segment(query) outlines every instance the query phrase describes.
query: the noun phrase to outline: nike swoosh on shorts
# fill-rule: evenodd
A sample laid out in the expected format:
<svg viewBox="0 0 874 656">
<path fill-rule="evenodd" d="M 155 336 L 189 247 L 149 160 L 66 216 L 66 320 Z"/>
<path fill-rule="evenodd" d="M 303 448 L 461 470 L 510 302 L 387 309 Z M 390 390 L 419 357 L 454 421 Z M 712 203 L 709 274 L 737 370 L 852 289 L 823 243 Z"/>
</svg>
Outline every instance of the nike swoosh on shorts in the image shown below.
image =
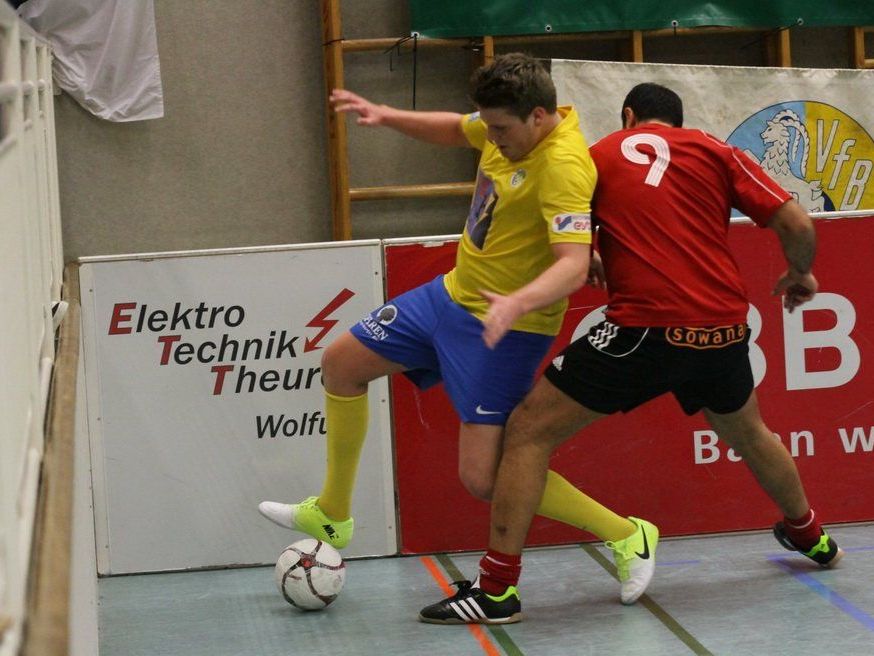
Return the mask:
<svg viewBox="0 0 874 656">
<path fill-rule="evenodd" d="M 478 405 L 475 410 L 476 414 L 483 415 L 494 415 L 505 414 L 499 411 L 488 411 L 483 409 L 481 405 Z"/>
</svg>

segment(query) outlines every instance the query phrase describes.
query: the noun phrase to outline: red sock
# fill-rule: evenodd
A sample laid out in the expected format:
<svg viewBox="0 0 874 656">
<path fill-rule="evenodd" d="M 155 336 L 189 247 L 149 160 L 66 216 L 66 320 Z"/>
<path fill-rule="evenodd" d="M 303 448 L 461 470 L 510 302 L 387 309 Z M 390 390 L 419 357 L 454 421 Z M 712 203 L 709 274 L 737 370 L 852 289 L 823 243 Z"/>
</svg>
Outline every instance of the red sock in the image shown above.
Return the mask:
<svg viewBox="0 0 874 656">
<path fill-rule="evenodd" d="M 814 547 L 819 541 L 821 534 L 821 528 L 811 508 L 805 515 L 795 519 L 784 517 L 784 523 L 785 533 L 793 543 L 803 550 L 808 550 Z"/>
<path fill-rule="evenodd" d="M 510 586 L 515 586 L 518 582 L 521 571 L 521 555 L 510 555 L 489 549 L 480 562 L 479 587 L 488 594 L 495 595 L 500 595 Z"/>
</svg>

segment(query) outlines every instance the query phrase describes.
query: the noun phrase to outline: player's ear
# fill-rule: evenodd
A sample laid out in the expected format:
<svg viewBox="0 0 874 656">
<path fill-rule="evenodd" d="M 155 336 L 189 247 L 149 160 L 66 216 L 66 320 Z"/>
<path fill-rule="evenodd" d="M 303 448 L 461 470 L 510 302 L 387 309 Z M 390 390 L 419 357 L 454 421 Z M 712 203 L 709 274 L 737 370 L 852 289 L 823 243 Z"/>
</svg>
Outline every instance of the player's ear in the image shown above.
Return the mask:
<svg viewBox="0 0 874 656">
<path fill-rule="evenodd" d="M 633 110 L 629 107 L 623 107 L 623 128 L 627 129 L 635 127 L 638 123 L 637 118 Z"/>
</svg>

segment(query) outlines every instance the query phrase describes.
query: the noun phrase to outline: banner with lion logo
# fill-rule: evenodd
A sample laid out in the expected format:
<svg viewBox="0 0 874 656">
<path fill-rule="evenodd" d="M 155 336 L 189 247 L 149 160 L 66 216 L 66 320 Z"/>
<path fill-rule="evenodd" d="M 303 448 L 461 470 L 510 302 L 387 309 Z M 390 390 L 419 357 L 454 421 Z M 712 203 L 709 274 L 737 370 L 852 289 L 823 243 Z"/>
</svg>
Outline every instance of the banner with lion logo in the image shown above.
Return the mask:
<svg viewBox="0 0 874 656">
<path fill-rule="evenodd" d="M 560 104 L 574 104 L 580 112 L 582 130 L 590 143 L 621 127 L 620 114 L 623 98 L 634 85 L 644 81 L 662 84 L 676 91 L 684 101 L 685 126 L 702 129 L 742 149 L 810 212 L 874 209 L 874 106 L 870 101 L 870 90 L 874 88 L 874 70 L 763 68 L 552 60 L 552 70 Z"/>
</svg>

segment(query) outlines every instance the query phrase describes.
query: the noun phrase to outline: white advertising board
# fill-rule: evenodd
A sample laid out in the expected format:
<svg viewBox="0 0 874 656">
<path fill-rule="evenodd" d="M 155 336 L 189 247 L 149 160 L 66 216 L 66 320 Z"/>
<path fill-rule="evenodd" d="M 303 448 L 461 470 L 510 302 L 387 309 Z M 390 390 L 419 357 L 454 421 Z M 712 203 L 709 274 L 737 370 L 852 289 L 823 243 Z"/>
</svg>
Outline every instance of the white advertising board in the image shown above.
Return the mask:
<svg viewBox="0 0 874 656">
<path fill-rule="evenodd" d="M 383 301 L 383 272 L 378 240 L 294 247 L 131 257 L 83 258 L 80 275 L 85 347 L 85 364 L 99 573 L 114 574 L 274 562 L 282 547 L 305 536 L 274 525 L 257 513 L 260 500 L 296 501 L 320 492 L 325 464 L 324 405 L 319 362 L 326 344 Z M 360 467 L 353 511 L 357 532 L 344 556 L 381 555 L 396 553 L 392 458 L 387 382 L 383 379 L 370 385 L 370 425 Z"/>
</svg>

